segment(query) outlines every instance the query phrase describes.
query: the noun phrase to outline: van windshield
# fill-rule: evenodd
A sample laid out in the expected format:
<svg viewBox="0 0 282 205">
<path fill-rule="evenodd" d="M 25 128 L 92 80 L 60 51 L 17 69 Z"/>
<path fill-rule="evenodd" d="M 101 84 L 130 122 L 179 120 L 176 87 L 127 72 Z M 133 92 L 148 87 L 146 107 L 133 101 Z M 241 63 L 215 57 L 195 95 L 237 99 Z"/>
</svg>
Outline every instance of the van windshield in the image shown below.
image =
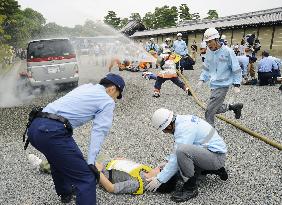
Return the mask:
<svg viewBox="0 0 282 205">
<path fill-rule="evenodd" d="M 34 58 L 44 58 L 48 57 L 67 56 L 72 55 L 75 53 L 73 47 L 68 39 L 53 39 L 51 40 L 44 40 L 36 41 L 29 43 L 28 48 L 27 58 L 29 59 Z"/>
</svg>

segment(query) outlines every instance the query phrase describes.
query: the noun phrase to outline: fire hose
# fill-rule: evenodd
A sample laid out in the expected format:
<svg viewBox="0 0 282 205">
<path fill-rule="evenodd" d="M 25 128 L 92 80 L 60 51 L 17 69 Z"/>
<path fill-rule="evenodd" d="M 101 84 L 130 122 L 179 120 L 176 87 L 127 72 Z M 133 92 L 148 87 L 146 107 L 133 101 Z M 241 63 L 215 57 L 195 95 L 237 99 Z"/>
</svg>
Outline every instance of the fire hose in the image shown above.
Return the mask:
<svg viewBox="0 0 282 205">
<path fill-rule="evenodd" d="M 258 139 L 280 150 L 282 150 L 282 145 L 275 141 L 254 131 L 253 131 L 246 127 L 227 118 L 222 115 L 217 114 L 216 117 L 223 121 L 232 125 L 241 130 Z M 199 106 L 205 110 L 206 108 L 202 101 L 201 102 L 195 92 L 190 85 L 189 81 L 184 77 L 178 69 L 177 72 L 178 75 L 183 81 L 186 86 L 190 91 L 194 99 Z"/>
</svg>

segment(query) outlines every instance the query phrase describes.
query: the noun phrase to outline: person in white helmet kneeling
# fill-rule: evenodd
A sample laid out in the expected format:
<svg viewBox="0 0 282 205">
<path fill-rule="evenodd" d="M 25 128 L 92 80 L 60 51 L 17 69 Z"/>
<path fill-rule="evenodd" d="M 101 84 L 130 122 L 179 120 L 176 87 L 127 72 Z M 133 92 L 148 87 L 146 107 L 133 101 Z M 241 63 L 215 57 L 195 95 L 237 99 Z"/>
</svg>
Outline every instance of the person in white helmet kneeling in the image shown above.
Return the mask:
<svg viewBox="0 0 282 205">
<path fill-rule="evenodd" d="M 215 174 L 219 176 L 221 180 L 228 180 L 228 175 L 224 167 L 225 165 L 226 155 L 227 149 L 224 141 L 210 124 L 204 120 L 194 115 L 175 115 L 174 112 L 164 108 L 160 108 L 153 113 L 152 120 L 152 124 L 157 130 L 174 135 L 175 144 L 174 145 L 175 151 L 168 157 L 168 162 L 160 173 L 156 176 L 148 179 L 149 183 L 146 187 L 147 190 L 154 191 L 163 183 L 165 183 L 179 171 L 184 182 L 183 187 L 172 194 L 171 199 L 176 202 L 181 202 L 186 201 L 198 195 L 197 179 L 200 174 L 206 175 L 207 174 Z"/>
</svg>

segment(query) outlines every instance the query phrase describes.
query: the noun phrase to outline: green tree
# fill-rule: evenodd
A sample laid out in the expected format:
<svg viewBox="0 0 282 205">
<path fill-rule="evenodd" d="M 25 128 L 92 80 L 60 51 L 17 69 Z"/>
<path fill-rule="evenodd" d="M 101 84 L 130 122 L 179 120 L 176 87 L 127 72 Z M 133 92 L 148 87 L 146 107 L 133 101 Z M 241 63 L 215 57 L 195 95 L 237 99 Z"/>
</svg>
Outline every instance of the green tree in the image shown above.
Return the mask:
<svg viewBox="0 0 282 205">
<path fill-rule="evenodd" d="M 208 18 L 207 16 L 205 19 L 217 19 L 219 16 L 216 10 L 209 10 L 207 14 L 208 14 Z"/>
<path fill-rule="evenodd" d="M 113 26 L 114 28 L 118 29 L 120 24 L 121 19 L 117 17 L 117 14 L 113 11 L 108 11 L 108 13 L 104 18 L 104 22 L 109 25 Z"/>
<path fill-rule="evenodd" d="M 154 12 L 155 18 L 154 27 L 156 28 L 160 28 L 174 26 L 176 25 L 178 18 L 178 12 L 177 7 L 174 6 L 170 8 L 168 6 L 164 6 L 160 8 L 157 7 L 155 10 L 155 14 Z"/>
<path fill-rule="evenodd" d="M 129 16 L 129 20 L 134 20 L 140 22 L 141 21 L 141 17 L 139 13 L 131 13 L 130 18 Z"/>
<path fill-rule="evenodd" d="M 118 27 L 122 28 L 126 25 L 128 24 L 129 20 L 128 18 L 123 18 L 120 22 L 120 26 Z"/>
<path fill-rule="evenodd" d="M 179 7 L 179 17 L 180 21 L 191 20 L 193 17 L 191 13 L 190 14 L 190 10 L 188 6 L 186 5 L 188 4 L 181 4 Z"/>
<path fill-rule="evenodd" d="M 24 25 L 28 28 L 24 28 L 27 29 L 29 39 L 30 38 L 36 38 L 40 36 L 41 30 L 45 24 L 46 22 L 46 21 L 42 14 L 30 8 L 26 8 L 22 13 L 24 17 Z"/>
<path fill-rule="evenodd" d="M 64 35 L 65 34 L 64 30 L 62 26 L 58 25 L 54 22 L 50 22 L 43 26 L 42 30 L 41 28 L 41 33 L 40 37 L 43 38 L 51 38 L 60 37 Z"/>
<path fill-rule="evenodd" d="M 8 55 L 8 51 L 9 47 L 5 42 L 7 42 L 5 41 L 11 38 L 10 36 L 5 34 L 4 25 L 4 21 L 5 23 L 6 16 L 2 15 L 0 15 L 0 69 L 2 65 L 6 56 Z"/>
<path fill-rule="evenodd" d="M 9 21 L 12 16 L 17 13 L 20 12 L 20 6 L 19 6 L 17 1 L 13 0 L 0 0 L 0 11 L 1 15 L 6 16 L 6 19 L 5 20 Z"/>
<path fill-rule="evenodd" d="M 144 17 L 143 16 L 142 22 L 147 29 L 151 29 L 155 28 L 155 23 L 154 25 L 155 21 L 155 17 L 154 13 L 150 12 L 147 12 Z"/>
</svg>

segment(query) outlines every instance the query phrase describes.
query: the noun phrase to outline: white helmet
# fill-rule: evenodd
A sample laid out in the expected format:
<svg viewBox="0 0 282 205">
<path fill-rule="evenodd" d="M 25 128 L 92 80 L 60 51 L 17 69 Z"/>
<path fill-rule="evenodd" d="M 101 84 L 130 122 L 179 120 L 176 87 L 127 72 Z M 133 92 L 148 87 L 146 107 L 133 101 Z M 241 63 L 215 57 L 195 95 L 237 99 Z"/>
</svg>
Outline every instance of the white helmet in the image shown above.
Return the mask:
<svg viewBox="0 0 282 205">
<path fill-rule="evenodd" d="M 226 39 L 226 35 L 223 34 L 221 37 L 221 39 L 225 40 Z"/>
<path fill-rule="evenodd" d="M 154 39 L 155 38 L 150 38 L 150 42 L 151 40 L 153 43 Z"/>
<path fill-rule="evenodd" d="M 169 109 L 161 108 L 157 110 L 156 110 L 153 115 L 152 118 L 152 124 L 157 130 L 161 130 L 161 131 L 165 129 L 171 122 L 173 118 L 173 111 L 167 110 Z"/>
<path fill-rule="evenodd" d="M 210 28 L 206 30 L 204 34 L 204 39 L 202 40 L 207 41 L 215 39 L 220 38 L 219 32 L 214 28 Z"/>
<path fill-rule="evenodd" d="M 170 38 L 166 38 L 165 41 L 170 41 L 171 39 Z"/>
<path fill-rule="evenodd" d="M 177 33 L 177 37 L 182 37 L 182 34 L 181 33 Z"/>
</svg>

